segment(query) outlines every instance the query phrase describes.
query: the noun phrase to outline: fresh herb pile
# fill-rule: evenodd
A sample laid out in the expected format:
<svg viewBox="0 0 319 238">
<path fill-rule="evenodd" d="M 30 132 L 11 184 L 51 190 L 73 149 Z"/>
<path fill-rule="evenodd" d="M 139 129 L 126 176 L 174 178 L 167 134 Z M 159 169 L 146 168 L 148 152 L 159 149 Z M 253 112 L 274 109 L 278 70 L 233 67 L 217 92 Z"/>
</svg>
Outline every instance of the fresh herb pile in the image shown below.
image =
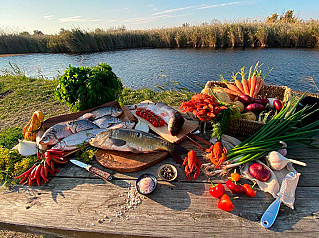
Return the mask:
<svg viewBox="0 0 319 238">
<path fill-rule="evenodd" d="M 107 102 L 117 100 L 121 94 L 123 89 L 123 85 L 120 79 L 113 72 L 111 66 L 101 62 L 99 65 L 91 67 L 83 67 L 85 66 L 75 67 L 69 66 L 62 76 L 59 79 L 59 83 L 55 92 L 55 98 L 63 102 L 69 107 L 69 109 L 74 112 L 89 109 Z"/>
</svg>

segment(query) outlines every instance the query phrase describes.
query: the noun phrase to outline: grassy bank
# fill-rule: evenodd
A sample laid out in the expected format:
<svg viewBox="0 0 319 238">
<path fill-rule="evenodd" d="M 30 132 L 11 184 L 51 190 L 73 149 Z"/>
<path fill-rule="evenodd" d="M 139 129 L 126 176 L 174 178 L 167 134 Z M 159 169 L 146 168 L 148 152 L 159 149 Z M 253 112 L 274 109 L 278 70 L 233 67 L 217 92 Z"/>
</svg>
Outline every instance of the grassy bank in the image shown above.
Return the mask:
<svg viewBox="0 0 319 238">
<path fill-rule="evenodd" d="M 59 115 L 69 113 L 69 110 L 67 106 L 54 99 L 54 91 L 58 83 L 58 80 L 49 80 L 29 78 L 24 76 L 16 76 L 9 75 L 0 77 L 0 133 L 11 128 L 23 128 L 30 119 L 34 111 L 41 110 L 45 115 L 45 119 L 55 115 Z M 124 88 L 121 103 L 126 105 L 135 103 L 143 100 L 150 99 L 156 101 L 162 101 L 172 105 L 179 105 L 183 100 L 187 100 L 190 96 L 191 92 L 181 92 L 174 90 L 168 90 L 157 92 L 149 89 L 133 90 L 135 89 Z"/>
<path fill-rule="evenodd" d="M 69 52 L 72 53 L 97 52 L 111 50 L 146 47 L 164 48 L 205 47 L 215 48 L 234 47 L 314 47 L 318 46 L 319 34 L 319 21 L 299 21 L 294 23 L 284 22 L 254 22 L 220 23 L 204 24 L 197 26 L 191 26 L 185 25 L 180 27 L 143 30 L 127 30 L 124 28 L 112 29 L 108 30 L 96 29 L 93 31 L 88 31 L 79 29 L 65 30 L 62 29 L 59 34 L 51 35 L 35 34 L 31 35 L 25 32 L 8 34 L 4 33 L 0 33 L 0 54 L 27 53 L 38 53 L 42 52 L 55 53 Z"/>
</svg>

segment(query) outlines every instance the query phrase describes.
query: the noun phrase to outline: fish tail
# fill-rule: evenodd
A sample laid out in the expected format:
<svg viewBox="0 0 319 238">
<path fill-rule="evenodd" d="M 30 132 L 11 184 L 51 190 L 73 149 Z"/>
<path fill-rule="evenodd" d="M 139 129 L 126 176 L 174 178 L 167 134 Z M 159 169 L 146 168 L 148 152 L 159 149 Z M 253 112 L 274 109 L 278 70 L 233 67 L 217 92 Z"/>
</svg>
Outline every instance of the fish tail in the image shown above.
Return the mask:
<svg viewBox="0 0 319 238">
<path fill-rule="evenodd" d="M 183 162 L 182 155 L 186 155 L 189 151 L 183 147 L 178 145 L 174 144 L 173 150 L 169 151 L 171 156 L 175 159 L 176 163 L 182 165 Z"/>
</svg>

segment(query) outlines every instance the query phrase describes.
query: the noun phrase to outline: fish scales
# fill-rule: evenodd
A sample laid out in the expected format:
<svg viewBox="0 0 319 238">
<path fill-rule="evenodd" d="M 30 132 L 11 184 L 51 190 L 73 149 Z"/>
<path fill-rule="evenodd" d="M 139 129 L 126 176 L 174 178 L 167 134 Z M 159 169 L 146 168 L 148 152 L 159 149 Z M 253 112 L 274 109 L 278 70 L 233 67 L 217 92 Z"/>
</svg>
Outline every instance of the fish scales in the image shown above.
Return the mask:
<svg viewBox="0 0 319 238">
<path fill-rule="evenodd" d="M 104 116 L 112 116 L 116 117 L 120 116 L 123 112 L 120 108 L 112 107 L 101 107 L 103 108 L 99 108 L 87 113 L 86 113 L 79 118 L 80 119 L 84 119 L 95 120 Z"/>
<path fill-rule="evenodd" d="M 87 119 L 79 119 L 81 120 L 76 120 L 67 122 L 67 126 L 68 126 L 72 133 L 77 133 L 81 131 L 92 129 L 96 129 L 100 127 L 99 126 L 91 122 Z"/>
<path fill-rule="evenodd" d="M 133 129 L 135 125 L 135 122 L 127 121 L 121 121 L 123 122 L 116 123 L 112 125 L 109 127 L 107 128 L 110 129 L 121 129 L 119 128 L 128 129 Z"/>
<path fill-rule="evenodd" d="M 71 135 L 67 137 L 66 137 L 53 146 L 52 149 L 61 150 L 67 151 L 76 149 L 80 145 L 86 142 L 88 142 L 88 140 L 95 136 L 99 133 L 104 131 L 108 129 L 92 129 L 90 130 L 85 130 Z"/>
<path fill-rule="evenodd" d="M 173 151 L 174 145 L 166 141 L 165 141 L 158 137 L 149 133 L 131 129 L 110 129 L 110 130 L 97 134 L 94 138 L 90 139 L 89 144 L 95 147 L 108 150 L 113 150 L 130 152 L 137 153 L 147 153 L 160 150 L 169 151 Z"/>
<path fill-rule="evenodd" d="M 93 123 L 101 128 L 106 128 L 116 123 L 118 123 L 122 122 L 122 120 L 116 117 L 112 116 L 104 116 L 100 118 L 93 121 Z"/>
</svg>

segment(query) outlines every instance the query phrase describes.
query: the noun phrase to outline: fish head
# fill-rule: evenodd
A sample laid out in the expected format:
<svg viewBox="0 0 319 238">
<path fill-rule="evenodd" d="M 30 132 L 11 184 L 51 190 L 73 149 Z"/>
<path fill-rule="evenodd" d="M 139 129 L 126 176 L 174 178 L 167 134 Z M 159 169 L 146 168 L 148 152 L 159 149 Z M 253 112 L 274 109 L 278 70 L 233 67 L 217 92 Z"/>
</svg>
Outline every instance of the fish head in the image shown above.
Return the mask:
<svg viewBox="0 0 319 238">
<path fill-rule="evenodd" d="M 54 145 L 59 142 L 59 141 L 53 133 L 46 133 L 48 134 L 44 134 L 41 139 L 40 138 L 39 144 L 44 145 Z"/>
<path fill-rule="evenodd" d="M 94 137 L 89 140 L 89 144 L 92 146 L 100 148 L 101 145 L 105 143 L 107 143 L 108 139 L 109 138 L 110 138 L 112 134 L 111 133 L 109 130 L 108 131 L 104 131 L 99 133 Z"/>
<path fill-rule="evenodd" d="M 120 116 L 123 112 L 122 109 L 115 107 L 114 108 L 112 114 L 112 115 L 116 117 Z"/>
<path fill-rule="evenodd" d="M 123 136 L 120 136 L 118 135 L 119 131 L 117 130 L 109 130 L 97 134 L 95 137 L 89 140 L 89 144 L 95 147 L 107 149 L 110 149 L 115 147 L 119 147 L 123 146 L 127 144 L 127 142 Z"/>
</svg>

